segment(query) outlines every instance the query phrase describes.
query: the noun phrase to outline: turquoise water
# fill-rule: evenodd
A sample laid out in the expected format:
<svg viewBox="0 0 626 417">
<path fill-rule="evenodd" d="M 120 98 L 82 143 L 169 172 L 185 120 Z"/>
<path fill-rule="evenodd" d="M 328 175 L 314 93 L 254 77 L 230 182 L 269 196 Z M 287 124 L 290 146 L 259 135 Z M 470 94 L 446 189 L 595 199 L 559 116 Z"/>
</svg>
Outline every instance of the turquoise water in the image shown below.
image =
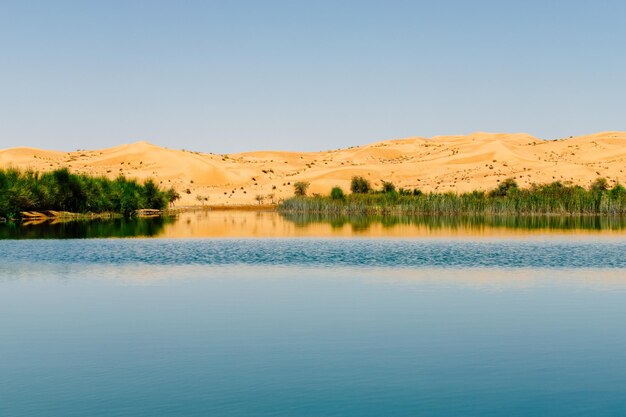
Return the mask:
<svg viewBox="0 0 626 417">
<path fill-rule="evenodd" d="M 626 240 L 622 237 L 538 237 L 519 239 L 157 239 L 1 240 L 0 250 L 0 416 L 599 416 L 623 416 L 626 412 L 626 302 Z"/>
</svg>

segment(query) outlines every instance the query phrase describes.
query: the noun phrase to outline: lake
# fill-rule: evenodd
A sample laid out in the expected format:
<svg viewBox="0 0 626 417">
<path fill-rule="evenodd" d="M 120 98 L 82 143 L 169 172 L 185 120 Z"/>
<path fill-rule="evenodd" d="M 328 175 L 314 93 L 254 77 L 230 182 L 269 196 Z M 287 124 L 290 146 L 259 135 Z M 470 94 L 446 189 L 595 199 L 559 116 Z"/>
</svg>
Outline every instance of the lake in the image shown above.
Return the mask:
<svg viewBox="0 0 626 417">
<path fill-rule="evenodd" d="M 626 216 L 523 216 L 517 217 L 489 216 L 330 216 L 311 214 L 283 214 L 273 211 L 240 211 L 198 210 L 167 217 L 83 221 L 29 220 L 20 225 L 0 224 L 0 239 L 44 239 L 134 237 L 183 238 L 271 238 L 316 237 L 370 238 L 463 237 L 525 237 L 545 234 L 574 236 L 579 235 L 607 235 L 626 236 Z"/>
<path fill-rule="evenodd" d="M 197 212 L 174 219 L 14 226 L 2 232 L 0 274 L 0 416 L 623 416 L 626 407 L 626 333 L 622 320 L 626 315 L 626 238 L 619 219 L 446 219 L 361 219 L 291 218 L 272 213 L 238 212 Z M 128 239 L 58 239 L 59 237 L 107 237 L 154 236 Z"/>
</svg>

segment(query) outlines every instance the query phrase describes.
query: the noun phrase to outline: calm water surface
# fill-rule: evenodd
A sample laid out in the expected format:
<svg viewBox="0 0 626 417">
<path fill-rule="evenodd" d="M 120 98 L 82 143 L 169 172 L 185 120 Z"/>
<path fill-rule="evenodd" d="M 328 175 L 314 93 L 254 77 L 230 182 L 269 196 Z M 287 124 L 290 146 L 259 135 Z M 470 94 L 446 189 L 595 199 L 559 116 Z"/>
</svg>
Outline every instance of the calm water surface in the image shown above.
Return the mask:
<svg viewBox="0 0 626 417">
<path fill-rule="evenodd" d="M 623 416 L 626 412 L 626 301 L 626 238 L 619 233 L 502 235 L 466 234 L 460 236 L 441 234 L 437 237 L 333 239 L 138 239 L 0 240 L 0 416 L 575 416 Z"/>
<path fill-rule="evenodd" d="M 0 224 L 0 239 L 43 239 L 136 237 L 188 238 L 295 237 L 353 237 L 364 238 L 377 237 L 400 238 L 431 237 L 518 237 L 535 236 L 543 234 L 578 235 L 600 234 L 626 236 L 626 217 L 586 216 L 525 216 L 517 217 L 495 216 L 361 216 L 352 217 L 321 215 L 283 214 L 273 211 L 207 211 L 184 212 L 174 217 L 62 222 L 37 220 L 24 222 L 20 225 Z"/>
</svg>

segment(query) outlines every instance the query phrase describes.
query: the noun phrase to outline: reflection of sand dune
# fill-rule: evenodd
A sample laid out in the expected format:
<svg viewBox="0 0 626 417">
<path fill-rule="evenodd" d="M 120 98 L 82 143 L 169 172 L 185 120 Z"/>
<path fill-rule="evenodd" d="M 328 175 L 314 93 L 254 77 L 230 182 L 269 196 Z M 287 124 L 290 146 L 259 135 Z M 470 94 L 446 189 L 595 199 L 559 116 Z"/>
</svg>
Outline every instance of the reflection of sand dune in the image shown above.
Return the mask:
<svg viewBox="0 0 626 417">
<path fill-rule="evenodd" d="M 295 218 L 274 212 L 201 210 L 180 214 L 175 221 L 166 224 L 156 237 L 175 238 L 243 238 L 247 237 L 264 238 L 319 237 L 353 237 L 376 238 L 383 237 L 406 238 L 433 237 L 450 238 L 524 238 L 530 236 L 548 235 L 555 237 L 567 235 L 568 239 L 589 236 L 625 236 L 626 232 L 623 222 L 611 225 L 609 219 L 598 229 L 581 227 L 575 223 L 560 224 L 557 217 L 551 217 L 545 226 L 536 223 L 526 224 L 505 224 L 442 218 L 424 219 L 415 218 L 393 221 L 393 219 L 370 218 L 332 221 L 327 219 L 304 218 Z M 565 219 L 573 222 L 573 217 Z M 585 221 L 593 220 L 588 217 Z"/>
<path fill-rule="evenodd" d="M 297 181 L 311 181 L 311 192 L 327 193 L 334 184 L 347 188 L 352 175 L 363 175 L 376 185 L 382 180 L 391 180 L 401 187 L 443 191 L 463 191 L 494 188 L 501 179 L 513 177 L 523 186 L 560 180 L 586 185 L 600 176 L 626 183 L 626 132 L 605 132 L 596 134 L 546 142 L 525 134 L 501 134 L 477 133 L 465 136 L 441 136 L 430 139 L 414 138 L 385 141 L 347 149 L 309 153 L 266 151 L 224 155 L 169 149 L 142 142 L 106 149 L 65 153 L 27 148 L 15 148 L 0 151 L 0 167 L 14 166 L 41 170 L 68 167 L 74 171 L 113 177 L 121 174 L 139 179 L 154 178 L 163 186 L 174 186 L 183 196 L 182 204 L 197 204 L 196 195 L 209 196 L 210 205 L 254 204 L 256 195 L 274 195 L 274 201 L 292 195 L 292 184 Z"/>
</svg>

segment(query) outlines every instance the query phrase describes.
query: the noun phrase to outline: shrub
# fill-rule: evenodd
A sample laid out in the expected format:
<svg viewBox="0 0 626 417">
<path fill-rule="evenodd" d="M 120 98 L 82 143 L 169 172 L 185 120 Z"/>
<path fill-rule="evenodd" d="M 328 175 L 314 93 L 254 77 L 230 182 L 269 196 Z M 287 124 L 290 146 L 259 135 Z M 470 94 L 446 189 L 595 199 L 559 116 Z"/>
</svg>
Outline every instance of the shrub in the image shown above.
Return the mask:
<svg viewBox="0 0 626 417">
<path fill-rule="evenodd" d="M 308 188 L 310 184 L 311 183 L 307 182 L 299 181 L 300 182 L 296 182 L 293 184 L 294 190 L 294 194 L 297 196 L 306 196 Z"/>
<path fill-rule="evenodd" d="M 365 194 L 370 192 L 371 188 L 369 181 L 363 177 L 359 176 L 356 176 L 351 178 L 351 192 L 355 194 Z"/>
<path fill-rule="evenodd" d="M 503 197 L 509 195 L 509 193 L 516 191 L 519 188 L 517 182 L 512 178 L 508 178 L 499 184 L 497 188 L 489 192 L 489 197 Z"/>
<path fill-rule="evenodd" d="M 165 192 L 165 197 L 168 203 L 172 205 L 178 200 L 180 199 L 180 194 L 172 187 Z"/>
<path fill-rule="evenodd" d="M 383 182 L 382 189 L 383 193 L 392 193 L 396 191 L 396 187 L 395 186 L 392 182 L 384 181 Z"/>
<path fill-rule="evenodd" d="M 202 195 L 198 194 L 199 195 L 196 195 L 195 199 L 199 202 L 204 206 L 205 203 L 209 201 L 209 197 L 207 196 Z"/>
<path fill-rule="evenodd" d="M 614 187 L 610 190 L 610 195 L 612 199 L 624 198 L 626 195 L 626 188 L 619 183 L 616 183 Z"/>
<path fill-rule="evenodd" d="M 333 187 L 331 191 L 330 196 L 332 200 L 343 200 L 345 199 L 345 195 L 343 191 L 340 187 L 336 186 L 334 187 Z"/>
<path fill-rule="evenodd" d="M 167 193 L 161 191 L 155 183 L 150 178 L 144 183 L 144 187 L 142 191 L 145 204 L 149 207 L 166 207 L 169 202 Z"/>
<path fill-rule="evenodd" d="M 610 188 L 609 187 L 607 180 L 604 178 L 598 178 L 592 183 L 591 188 L 592 191 L 601 192 L 606 191 Z"/>
</svg>

